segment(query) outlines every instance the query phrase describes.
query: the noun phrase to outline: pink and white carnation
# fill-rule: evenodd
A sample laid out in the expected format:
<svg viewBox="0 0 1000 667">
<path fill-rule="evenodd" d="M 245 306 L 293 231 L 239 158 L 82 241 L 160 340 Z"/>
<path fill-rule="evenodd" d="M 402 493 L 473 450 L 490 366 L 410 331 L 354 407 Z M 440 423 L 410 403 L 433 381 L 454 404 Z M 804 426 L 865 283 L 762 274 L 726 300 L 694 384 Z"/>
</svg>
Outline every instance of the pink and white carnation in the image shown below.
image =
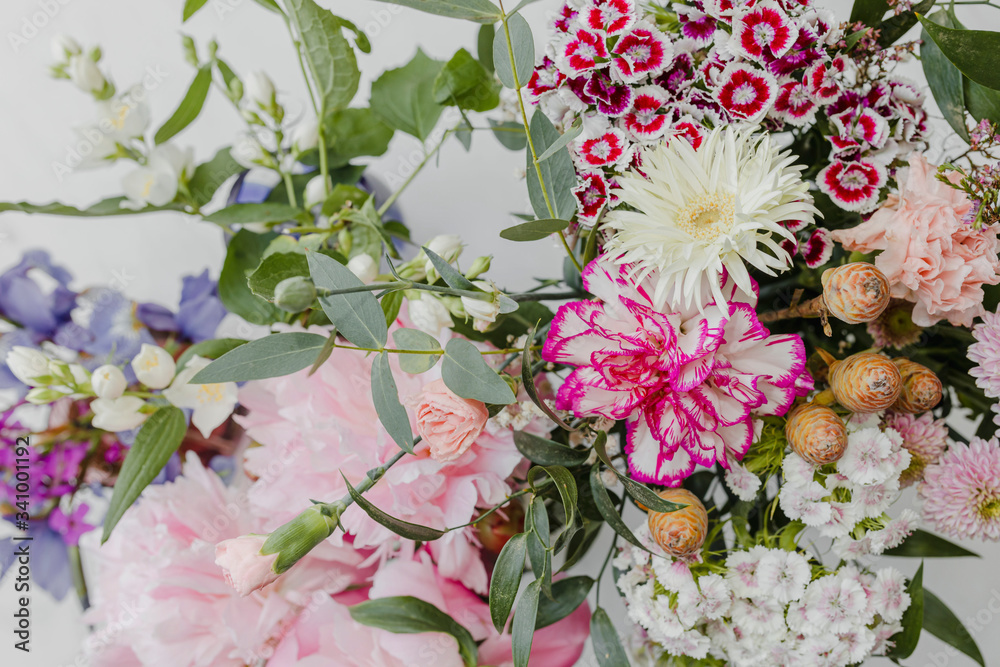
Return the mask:
<svg viewBox="0 0 1000 667">
<path fill-rule="evenodd" d="M 572 302 L 559 308 L 543 350 L 544 360 L 576 367 L 557 392 L 557 407 L 581 416 L 599 416 L 627 422 L 628 435 L 625 447 L 631 476 L 642 481 L 677 486 L 697 465 L 730 467 L 730 460 L 741 460 L 755 437 L 754 416 L 784 414 L 795 399 L 812 389 L 812 380 L 805 368 L 805 349 L 799 336 L 791 335 L 771 336 L 755 317 L 756 294 L 742 294 L 727 280 L 728 304 L 680 308 L 664 313 L 654 308 L 647 281 L 635 286 L 630 278 L 630 267 L 613 265 L 605 255 L 588 265 L 583 274 L 584 285 L 598 300 Z"/>
</svg>

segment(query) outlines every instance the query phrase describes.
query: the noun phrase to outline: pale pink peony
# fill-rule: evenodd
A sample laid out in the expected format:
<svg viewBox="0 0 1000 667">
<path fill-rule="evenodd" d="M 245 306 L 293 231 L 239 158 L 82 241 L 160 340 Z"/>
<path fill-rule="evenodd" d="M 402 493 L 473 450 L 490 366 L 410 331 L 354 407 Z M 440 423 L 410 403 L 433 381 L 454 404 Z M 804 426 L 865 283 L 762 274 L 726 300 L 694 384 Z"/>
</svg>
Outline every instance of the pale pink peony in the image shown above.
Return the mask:
<svg viewBox="0 0 1000 667">
<path fill-rule="evenodd" d="M 83 537 L 84 560 L 94 566 L 91 582 L 92 604 L 84 619 L 99 628 L 85 643 L 90 663 L 96 667 L 242 667 L 266 656 L 304 612 L 315 594 L 326 598 L 364 580 L 371 574 L 360 567 L 366 555 L 353 549 L 324 544 L 264 591 L 241 597 L 228 582 L 215 561 L 216 542 L 261 530 L 260 520 L 250 512 L 243 489 L 224 486 L 217 474 L 202 467 L 196 456 L 189 453 L 182 476 L 172 483 L 149 487 L 138 504 L 126 513 L 107 542 L 99 547 L 96 531 Z"/>
<path fill-rule="evenodd" d="M 431 458 L 441 462 L 450 462 L 456 460 L 470 448 L 483 429 L 489 417 L 489 413 L 483 402 L 461 398 L 449 390 L 442 380 L 436 380 L 424 387 L 416 413 L 416 423 L 417 431 L 429 447 Z"/>
<path fill-rule="evenodd" d="M 959 538 L 972 538 L 1000 540 L 1000 442 L 995 438 L 988 440 L 973 438 L 969 444 L 953 443 L 938 462 L 925 468 L 924 481 L 917 487 L 924 502 L 923 517 L 940 532 Z"/>
<path fill-rule="evenodd" d="M 245 535 L 235 538 L 225 540 L 216 545 L 215 561 L 223 570 L 225 578 L 241 596 L 245 596 L 274 582 L 279 576 L 272 568 L 278 557 L 277 553 L 266 555 L 260 553 L 261 548 L 267 539 L 267 536 L 255 535 Z"/>
<path fill-rule="evenodd" d="M 728 280 L 722 286 L 729 303 L 662 314 L 653 307 L 645 282 L 637 288 L 628 277 L 629 266 L 617 267 L 601 257 L 587 266 L 582 277 L 586 287 L 598 300 L 572 302 L 559 308 L 543 350 L 544 360 L 576 367 L 558 391 L 557 408 L 572 410 L 577 416 L 599 416 L 628 422 L 626 449 L 631 476 L 641 481 L 676 486 L 693 471 L 696 464 L 729 468 L 731 460 L 741 460 L 754 438 L 754 416 L 785 414 L 795 399 L 811 390 L 814 383 L 805 368 L 806 355 L 803 342 L 797 335 L 770 335 L 755 316 L 756 295 L 741 294 Z"/>
<path fill-rule="evenodd" d="M 259 445 L 246 451 L 246 470 L 259 479 L 247 490 L 250 504 L 259 515 L 268 517 L 267 531 L 272 531 L 311 505 L 311 499 L 333 501 L 347 493 L 341 472 L 356 486 L 371 469 L 383 464 L 400 450 L 379 423 L 371 398 L 371 359 L 361 352 L 339 349 L 311 376 L 305 371 L 289 376 L 247 383 L 240 391 L 240 401 L 250 413 L 236 419 Z M 365 495 L 374 505 L 400 519 L 440 529 L 466 524 L 474 517 L 478 507 L 490 507 L 503 501 L 511 490 L 506 480 L 523 459 L 513 443 L 512 431 L 487 426 L 468 450 L 449 462 L 432 459 L 428 445 L 417 446 L 417 456 L 405 456 Z M 458 580 L 479 594 L 488 591 L 488 577 L 479 553 L 474 528 L 453 531 L 429 545 L 443 576 Z M 373 548 L 378 558 L 386 558 L 401 549 L 412 551 L 414 545 L 373 520 L 356 505 L 345 511 L 341 522 L 357 548 Z M 434 369 L 416 377 L 402 372 L 392 359 L 394 376 L 403 405 L 415 404 L 424 386 L 441 376 Z M 338 545 L 343 539 L 343 533 L 337 530 L 329 541 Z M 411 426 L 416 421 L 411 410 Z"/>
<path fill-rule="evenodd" d="M 962 221 L 972 205 L 966 194 L 935 179 L 935 169 L 922 155 L 915 153 L 910 156 L 909 169 L 901 169 L 897 176 L 899 194 L 890 194 L 883 206 L 866 221 L 853 228 L 833 232 L 832 237 L 849 250 L 867 253 L 881 251 L 874 263 L 890 280 L 892 297 L 905 299 L 914 303 L 913 322 L 921 326 L 930 326 L 944 318 L 954 325 L 971 326 L 974 318 L 983 313 L 983 286 L 1000 283 L 997 228 L 989 225 L 977 230 Z"/>
</svg>

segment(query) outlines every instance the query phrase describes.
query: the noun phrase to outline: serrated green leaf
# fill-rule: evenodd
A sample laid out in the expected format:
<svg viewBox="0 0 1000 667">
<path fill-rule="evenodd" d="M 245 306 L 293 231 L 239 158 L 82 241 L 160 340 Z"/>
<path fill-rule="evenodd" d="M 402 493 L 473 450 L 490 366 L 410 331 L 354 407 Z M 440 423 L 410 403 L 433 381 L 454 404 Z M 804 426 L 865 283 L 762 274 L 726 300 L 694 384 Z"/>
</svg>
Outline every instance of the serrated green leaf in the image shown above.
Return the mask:
<svg viewBox="0 0 1000 667">
<path fill-rule="evenodd" d="M 494 626 L 499 633 L 503 633 L 517 594 L 524 567 L 526 550 L 527 533 L 519 533 L 510 538 L 501 551 L 494 568 L 490 583 L 489 598 L 489 609 Z"/>
<path fill-rule="evenodd" d="M 377 1 L 416 9 L 428 13 L 451 18 L 455 18 L 484 23 L 491 23 L 500 19 L 501 15 L 499 8 L 487 0 L 377 0 Z"/>
<path fill-rule="evenodd" d="M 422 331 L 406 328 L 396 329 L 392 334 L 394 342 L 399 349 L 428 351 L 441 349 L 439 342 L 433 337 Z M 401 369 L 405 372 L 413 374 L 420 374 L 432 368 L 441 356 L 437 354 L 400 354 L 399 359 Z"/>
<path fill-rule="evenodd" d="M 434 100 L 433 84 L 445 63 L 430 58 L 419 48 L 416 54 L 404 67 L 386 71 L 372 84 L 370 105 L 373 112 L 381 118 L 387 125 L 416 137 L 422 141 L 428 138 L 444 108 Z"/>
<path fill-rule="evenodd" d="M 969 79 L 994 90 L 1000 90 L 1000 33 L 989 31 L 949 29 L 921 16 L 920 20 L 926 32 L 947 58 Z"/>
<path fill-rule="evenodd" d="M 572 191 L 576 184 L 576 173 L 568 151 L 557 152 L 539 165 L 548 195 L 548 200 L 553 209 L 549 212 L 530 151 L 526 151 L 526 177 L 532 208 L 539 219 L 555 218 L 569 220 L 576 211 L 576 198 Z M 530 130 L 535 150 L 543 153 L 551 146 L 560 140 L 561 135 L 542 111 L 536 110 L 530 122 Z"/>
<path fill-rule="evenodd" d="M 515 431 L 513 435 L 516 447 L 529 461 L 542 466 L 550 465 L 575 466 L 585 463 L 589 456 L 589 451 L 573 449 L 567 446 L 524 431 Z"/>
<path fill-rule="evenodd" d="M 537 612 L 535 629 L 538 630 L 553 624 L 567 617 L 583 604 L 588 594 L 595 582 L 590 576 L 575 576 L 562 579 L 552 582 L 552 598 L 540 598 Z"/>
<path fill-rule="evenodd" d="M 467 629 L 446 613 L 435 606 L 421 599 L 409 596 L 397 596 L 372 599 L 349 607 L 348 611 L 355 622 L 399 634 L 412 634 L 430 632 L 440 632 L 448 634 L 455 638 L 459 646 L 459 652 L 466 667 L 476 667 L 478 650 L 476 642 Z"/>
<path fill-rule="evenodd" d="M 435 102 L 445 106 L 456 104 L 460 109 L 483 112 L 496 108 L 499 103 L 499 85 L 493 75 L 465 49 L 459 49 L 455 54 L 440 70 L 433 83 L 433 95 Z"/>
<path fill-rule="evenodd" d="M 367 515 L 378 523 L 388 528 L 396 534 L 407 539 L 426 542 L 436 540 L 447 533 L 444 531 L 412 523 L 393 517 L 375 506 L 353 487 L 342 473 L 349 494 L 354 501 Z"/>
<path fill-rule="evenodd" d="M 634 499 L 652 511 L 661 512 L 672 512 L 684 509 L 687 505 L 666 501 L 644 485 L 619 472 L 613 465 L 606 451 L 607 436 L 606 432 L 601 431 L 595 440 L 594 448 L 600 460 L 613 471 L 622 483 L 627 493 Z"/>
<path fill-rule="evenodd" d="M 154 140 L 157 145 L 164 143 L 178 134 L 194 121 L 200 113 L 204 105 L 211 83 L 212 75 L 211 64 L 200 67 L 192 83 L 180 104 L 173 114 L 155 133 Z"/>
<path fill-rule="evenodd" d="M 561 231 L 570 225 L 569 221 L 556 219 L 540 219 L 516 225 L 505 229 L 500 232 L 500 237 L 510 241 L 521 242 L 527 242 L 545 239 L 557 232 Z"/>
<path fill-rule="evenodd" d="M 303 209 L 282 204 L 270 203 L 242 203 L 229 206 L 209 215 L 205 216 L 204 220 L 225 226 L 236 224 L 263 223 L 271 223 L 288 221 L 307 214 Z"/>
<path fill-rule="evenodd" d="M 529 23 L 519 14 L 513 14 L 499 25 L 493 39 L 493 61 L 497 76 L 506 87 L 515 89 L 525 86 L 529 80 L 534 67 L 534 42 Z M 511 57 L 511 48 L 514 54 L 513 63 Z"/>
<path fill-rule="evenodd" d="M 182 22 L 186 22 L 188 20 L 207 3 L 208 0 L 186 0 L 183 9 Z"/>
<path fill-rule="evenodd" d="M 399 447 L 410 454 L 414 454 L 413 443 L 413 437 L 408 414 L 400 402 L 397 388 L 388 359 L 388 353 L 383 351 L 374 360 L 371 373 L 371 388 L 374 405 L 380 422 Z"/>
<path fill-rule="evenodd" d="M 596 658 L 600 667 L 629 667 L 628 657 L 623 648 L 619 636 L 607 614 L 602 608 L 598 607 L 591 616 L 590 632 Z"/>
<path fill-rule="evenodd" d="M 975 641 L 963 624 L 951 610 L 935 595 L 930 591 L 924 588 L 923 593 L 924 609 L 922 627 L 926 630 L 946 643 L 970 657 L 983 667 L 985 667 L 985 661 Z"/>
<path fill-rule="evenodd" d="M 901 621 L 904 628 L 889 639 L 896 645 L 887 652 L 887 656 L 896 659 L 902 659 L 910 657 L 913 653 L 918 643 L 923 623 L 924 605 L 923 589 L 922 584 L 923 562 L 908 584 L 906 589 L 911 601 L 909 606 L 905 612 Z"/>
<path fill-rule="evenodd" d="M 259 297 L 269 300 L 273 300 L 275 287 L 282 281 L 288 278 L 300 276 L 309 276 L 309 270 L 307 258 L 304 254 L 296 253 L 276 253 L 265 256 L 260 265 L 248 278 L 248 284 L 252 292 Z"/>
<path fill-rule="evenodd" d="M 979 555 L 932 533 L 923 530 L 917 529 L 898 546 L 884 551 L 882 555 L 889 556 L 923 558 L 930 557 L 980 557 Z"/>
<path fill-rule="evenodd" d="M 253 0 L 255 3 L 264 8 L 279 14 L 283 14 L 284 13 L 274 0 Z"/>
<path fill-rule="evenodd" d="M 248 284 L 248 274 L 258 267 L 269 244 L 278 236 L 274 233 L 257 234 L 247 230 L 241 230 L 230 240 L 218 285 L 219 298 L 229 311 L 238 315 L 252 324 L 261 325 L 269 324 L 281 319 L 284 315 L 277 307 L 252 293 Z"/>
<path fill-rule="evenodd" d="M 532 644 L 538 608 L 540 588 L 540 582 L 536 579 L 527 586 L 521 596 L 514 614 L 511 631 L 512 637 L 512 648 L 514 667 L 527 667 Z"/>
<path fill-rule="evenodd" d="M 312 76 L 314 88 L 319 97 L 321 115 L 347 107 L 357 91 L 360 79 L 360 74 L 353 49 L 343 34 L 344 21 L 311 0 L 286 0 L 289 16 L 296 29 L 302 44 L 302 54 Z"/>
<path fill-rule="evenodd" d="M 157 476 L 180 445 L 187 430 L 187 422 L 182 410 L 172 405 L 160 408 L 148 418 L 137 433 L 134 443 L 127 453 L 115 485 L 103 527 L 102 543 L 106 542 L 113 530 L 124 514 L 139 497 L 148 484 Z"/>
<path fill-rule="evenodd" d="M 246 169 L 233 159 L 230 152 L 230 147 L 224 147 L 218 151 L 212 159 L 207 162 L 198 165 L 188 185 L 188 189 L 197 205 L 202 206 L 210 202 L 219 188 L 226 184 L 230 177 Z"/>
<path fill-rule="evenodd" d="M 508 405 L 516 400 L 510 386 L 484 361 L 480 352 L 471 342 L 460 338 L 453 338 L 447 343 L 442 368 L 442 378 L 448 388 L 462 398 L 481 401 L 487 404 Z"/>
<path fill-rule="evenodd" d="M 317 334 L 301 332 L 289 332 L 270 335 L 244 344 L 223 355 L 197 373 L 190 381 L 195 384 L 206 384 L 228 382 L 241 382 L 289 375 L 309 367 L 326 344 L 327 338 Z"/>
<path fill-rule="evenodd" d="M 190 346 L 181 355 L 176 361 L 176 366 L 178 370 L 183 369 L 186 364 L 192 357 L 197 356 L 208 359 L 216 359 L 249 341 L 243 339 L 227 338 L 222 338 L 203 341 Z"/>
<path fill-rule="evenodd" d="M 346 165 L 355 158 L 363 156 L 379 156 L 385 153 L 394 134 L 393 128 L 383 122 L 371 108 L 356 108 L 338 109 L 327 115 L 324 121 L 325 135 L 328 148 L 328 162 L 331 167 L 338 167 Z M 306 163 L 318 162 L 318 157 L 314 160 L 307 160 Z M 358 205 L 364 200 L 358 200 Z"/>
<path fill-rule="evenodd" d="M 37 214 L 56 215 L 74 217 L 105 217 L 121 215 L 131 215 L 164 211 L 184 211 L 184 205 L 174 203 L 159 207 L 149 206 L 136 210 L 121 207 L 122 203 L 126 201 L 126 197 L 115 197 L 99 201 L 90 207 L 83 209 L 57 202 L 53 202 L 45 204 L 34 204 L 27 202 L 0 202 L 0 213 L 8 211 L 16 211 L 31 214 Z"/>
<path fill-rule="evenodd" d="M 340 334 L 356 346 L 371 349 L 383 349 L 388 339 L 388 329 L 383 312 L 377 300 L 370 291 L 324 296 L 319 299 L 322 308 Z M 335 290 L 363 286 L 362 282 L 345 266 L 333 259 L 317 252 L 309 252 L 307 256 L 311 275 L 317 288 Z"/>
</svg>

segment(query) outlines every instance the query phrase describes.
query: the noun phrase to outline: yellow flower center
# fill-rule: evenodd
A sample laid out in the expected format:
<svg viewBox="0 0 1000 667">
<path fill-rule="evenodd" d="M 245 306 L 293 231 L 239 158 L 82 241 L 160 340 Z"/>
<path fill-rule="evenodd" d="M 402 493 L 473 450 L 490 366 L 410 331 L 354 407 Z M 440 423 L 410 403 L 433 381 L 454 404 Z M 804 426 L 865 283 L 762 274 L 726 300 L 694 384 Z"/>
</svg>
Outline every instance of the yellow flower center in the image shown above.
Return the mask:
<svg viewBox="0 0 1000 667">
<path fill-rule="evenodd" d="M 203 405 L 222 402 L 224 400 L 223 391 L 223 385 L 218 383 L 200 385 L 198 393 L 198 402 Z"/>
<path fill-rule="evenodd" d="M 696 239 L 709 241 L 715 239 L 721 234 L 729 230 L 735 218 L 735 195 L 718 191 L 717 193 L 703 194 L 689 201 L 679 212 L 677 216 L 677 226 Z"/>
<path fill-rule="evenodd" d="M 994 497 L 980 504 L 978 509 L 979 513 L 984 519 L 991 520 L 1000 518 L 1000 497 Z"/>
</svg>

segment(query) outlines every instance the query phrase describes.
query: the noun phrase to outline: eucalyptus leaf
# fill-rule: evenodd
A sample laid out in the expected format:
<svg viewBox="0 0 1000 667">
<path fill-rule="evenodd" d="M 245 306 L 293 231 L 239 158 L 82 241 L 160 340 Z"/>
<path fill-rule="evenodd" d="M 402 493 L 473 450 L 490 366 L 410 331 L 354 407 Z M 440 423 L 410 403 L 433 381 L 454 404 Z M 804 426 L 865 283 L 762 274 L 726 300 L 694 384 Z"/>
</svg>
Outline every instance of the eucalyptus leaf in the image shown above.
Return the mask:
<svg viewBox="0 0 1000 667">
<path fill-rule="evenodd" d="M 489 597 L 489 609 L 494 626 L 499 633 L 503 633 L 517 594 L 524 567 L 528 534 L 519 532 L 509 539 L 502 549 L 497 559 L 490 582 Z"/>
<path fill-rule="evenodd" d="M 394 533 L 406 539 L 426 542 L 436 540 L 447 533 L 444 531 L 412 523 L 393 517 L 372 504 L 348 482 L 346 477 L 341 473 L 347 486 L 348 493 L 354 501 L 367 515 L 378 523 L 388 528 Z"/>
<path fill-rule="evenodd" d="M 337 329 L 339 333 L 356 346 L 371 349 L 382 349 L 388 340 L 388 330 L 384 314 L 375 296 L 369 291 L 344 294 L 321 296 L 319 300 L 323 310 Z M 345 266 L 333 259 L 317 252 L 309 252 L 307 256 L 311 275 L 317 288 L 335 290 L 363 286 L 362 282 Z"/>
<path fill-rule="evenodd" d="M 571 220 L 576 208 L 576 198 L 572 190 L 576 186 L 577 178 L 573 163 L 568 151 L 558 152 L 539 164 L 537 170 L 529 150 L 526 154 L 526 176 L 530 199 L 534 212 L 539 219 L 549 219 L 554 218 Z M 551 146 L 560 140 L 560 134 L 541 110 L 536 110 L 530 122 L 530 130 L 535 150 L 543 153 Z M 536 172 L 541 172 L 548 195 L 548 205 Z M 551 203 L 552 210 L 548 210 Z"/>
<path fill-rule="evenodd" d="M 536 464 L 544 466 L 550 465 L 571 466 L 581 465 L 588 460 L 589 451 L 573 449 L 567 446 L 524 431 L 514 431 L 514 441 L 517 448 L 527 459 Z"/>
<path fill-rule="evenodd" d="M 607 433 L 601 430 L 595 440 L 594 448 L 600 460 L 613 471 L 622 483 L 627 493 L 634 499 L 646 507 L 651 511 L 668 513 L 684 509 L 687 505 L 666 501 L 644 485 L 619 472 L 613 465 L 606 451 Z"/>
<path fill-rule="evenodd" d="M 228 338 L 222 338 L 203 341 L 190 346 L 181 354 L 176 361 L 176 368 L 179 370 L 183 369 L 187 362 L 195 356 L 213 360 L 248 342 L 244 339 Z"/>
<path fill-rule="evenodd" d="M 569 226 L 569 221 L 556 219 L 542 219 L 523 223 L 505 229 L 500 232 L 500 237 L 510 241 L 521 242 L 527 242 L 545 239 Z"/>
<path fill-rule="evenodd" d="M 129 448 L 117 479 L 105 519 L 101 542 L 106 542 L 118 522 L 152 480 L 157 476 L 180 445 L 187 431 L 187 421 L 182 410 L 172 405 L 160 408 L 148 418 L 138 431 L 133 445 Z"/>
<path fill-rule="evenodd" d="M 512 14 L 499 25 L 493 39 L 493 61 L 497 76 L 506 88 L 517 89 L 527 84 L 534 67 L 534 42 L 529 23 L 519 14 Z M 513 52 L 513 60 L 511 56 L 511 48 Z"/>
<path fill-rule="evenodd" d="M 1000 33 L 989 31 L 949 29 L 921 16 L 920 20 L 926 32 L 941 51 L 961 72 L 971 80 L 993 90 L 1000 90 Z"/>
<path fill-rule="evenodd" d="M 454 289 L 480 291 L 477 287 L 449 263 L 437 254 L 424 246 L 423 251 L 445 283 Z"/>
<path fill-rule="evenodd" d="M 337 332 L 334 329 L 329 335 L 324 346 L 320 351 L 310 368 L 308 376 L 312 376 L 330 357 L 333 351 L 336 347 Z"/>
<path fill-rule="evenodd" d="M 371 386 L 373 401 L 379 420 L 397 445 L 407 453 L 414 454 L 413 437 L 407 412 L 400 402 L 397 387 L 393 377 L 387 353 L 383 351 L 374 360 L 371 373 Z"/>
<path fill-rule="evenodd" d="M 388 125 L 416 137 L 422 141 L 428 138 L 444 108 L 434 100 L 433 84 L 444 64 L 427 56 L 420 48 L 416 54 L 404 67 L 386 71 L 372 84 L 370 104 L 372 111 Z"/>
<path fill-rule="evenodd" d="M 500 19 L 501 13 L 498 7 L 487 0 L 376 0 L 378 1 L 412 8 L 432 14 L 484 23 L 491 23 Z"/>
<path fill-rule="evenodd" d="M 512 637 L 512 647 L 514 667 L 527 667 L 533 639 L 539 601 L 540 583 L 537 579 L 527 586 L 522 594 L 514 614 L 511 631 Z"/>
<path fill-rule="evenodd" d="M 288 221 L 309 214 L 302 209 L 283 204 L 269 203 L 240 203 L 229 206 L 209 215 L 204 217 L 206 221 L 225 226 L 236 224 L 265 223 L 272 223 Z"/>
<path fill-rule="evenodd" d="M 237 347 L 223 355 L 198 372 L 190 382 L 194 384 L 206 384 L 228 382 L 241 382 L 290 375 L 310 366 L 326 343 L 327 338 L 321 335 L 302 332 L 290 332 L 269 335 Z"/>
<path fill-rule="evenodd" d="M 923 593 L 924 609 L 922 627 L 926 630 L 946 643 L 970 657 L 983 667 L 985 667 L 985 661 L 975 641 L 969 632 L 955 614 L 935 595 L 930 591 L 924 588 Z"/>
<path fill-rule="evenodd" d="M 543 153 L 538 156 L 538 162 L 541 163 L 565 148 L 568 144 L 582 133 L 583 128 L 581 119 L 577 119 L 570 127 L 565 130 L 558 140 L 550 145 Z"/>
<path fill-rule="evenodd" d="M 515 122 L 501 122 L 490 119 L 489 123 L 494 135 L 501 144 L 509 150 L 518 151 L 524 150 L 527 144 L 527 140 L 525 130 L 522 124 Z"/>
<path fill-rule="evenodd" d="M 211 85 L 212 75 L 211 65 L 204 65 L 198 70 L 192 83 L 180 104 L 173 114 L 155 133 L 154 140 L 157 145 L 164 143 L 182 131 L 196 119 L 203 107 Z"/>
<path fill-rule="evenodd" d="M 629 667 L 628 657 L 622 646 L 620 638 L 610 619 L 603 608 L 597 607 L 593 613 L 590 624 L 590 633 L 594 648 L 595 656 L 600 667 Z"/>
<path fill-rule="evenodd" d="M 924 608 L 924 602 L 922 582 L 923 562 L 908 584 L 906 590 L 910 597 L 910 605 L 904 613 L 901 623 L 904 628 L 889 639 L 894 643 L 894 647 L 886 652 L 887 656 L 896 660 L 911 657 L 918 643 L 923 624 Z"/>
<path fill-rule="evenodd" d="M 302 55 L 311 75 L 314 87 L 319 97 L 321 115 L 348 106 L 358 89 L 360 74 L 353 49 L 343 34 L 344 21 L 327 10 L 321 7 L 313 0 L 286 0 L 290 20 L 294 25 L 300 39 Z"/>
<path fill-rule="evenodd" d="M 453 338 L 447 343 L 442 368 L 442 379 L 449 389 L 462 398 L 481 401 L 486 404 L 507 405 L 513 403 L 516 399 L 509 385 L 484 361 L 480 352 L 470 341 L 459 338 Z"/>
<path fill-rule="evenodd" d="M 407 328 L 399 328 L 392 333 L 393 340 L 399 349 L 428 351 L 435 350 L 441 350 L 439 342 L 432 336 L 420 330 Z M 423 373 L 435 365 L 440 356 L 436 354 L 400 354 L 399 359 L 401 369 L 405 372 L 413 374 Z"/>
<path fill-rule="evenodd" d="M 363 625 L 379 628 L 396 634 L 415 634 L 429 632 L 442 632 L 450 635 L 458 641 L 459 652 L 466 667 L 476 667 L 478 650 L 475 640 L 465 627 L 439 608 L 419 598 L 408 596 L 396 596 L 372 599 L 350 606 L 348 610 L 353 620 Z"/>
</svg>

